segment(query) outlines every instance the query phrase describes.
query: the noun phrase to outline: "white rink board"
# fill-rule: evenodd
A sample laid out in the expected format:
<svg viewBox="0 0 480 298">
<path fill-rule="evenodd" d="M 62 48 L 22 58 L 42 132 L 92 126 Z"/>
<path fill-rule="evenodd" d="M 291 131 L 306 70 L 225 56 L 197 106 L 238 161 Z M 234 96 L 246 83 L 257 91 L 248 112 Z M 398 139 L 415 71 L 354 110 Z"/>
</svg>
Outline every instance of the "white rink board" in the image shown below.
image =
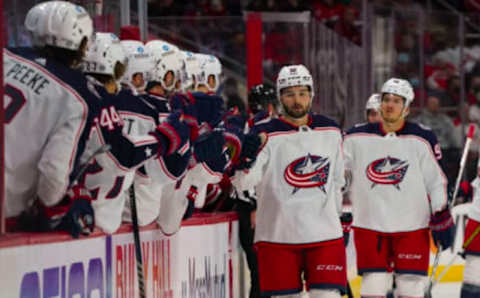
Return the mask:
<svg viewBox="0 0 480 298">
<path fill-rule="evenodd" d="M 104 298 L 123 297 L 138 297 L 138 286 L 136 270 L 135 251 L 132 233 L 121 233 L 116 235 L 86 238 L 81 240 L 32 245 L 14 246 L 0 249 L 0 297 L 32 297 L 36 298 L 53 297 L 100 297 Z M 185 226 L 174 236 L 167 237 L 158 230 L 141 231 L 147 297 L 177 298 L 184 297 L 239 298 L 239 279 L 239 251 L 236 237 L 238 226 L 236 221 L 229 220 L 217 223 Z"/>
</svg>

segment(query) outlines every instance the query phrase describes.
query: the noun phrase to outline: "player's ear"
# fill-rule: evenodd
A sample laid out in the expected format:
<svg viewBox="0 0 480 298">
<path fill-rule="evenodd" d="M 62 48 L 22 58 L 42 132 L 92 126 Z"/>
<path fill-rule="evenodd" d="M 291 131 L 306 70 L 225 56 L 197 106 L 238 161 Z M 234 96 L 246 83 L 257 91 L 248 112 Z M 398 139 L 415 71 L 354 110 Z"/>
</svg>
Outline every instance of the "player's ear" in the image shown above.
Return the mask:
<svg viewBox="0 0 480 298">
<path fill-rule="evenodd" d="M 407 117 L 409 115 L 410 109 L 409 107 L 405 107 L 404 110 L 403 115 L 404 113 L 404 117 Z"/>
</svg>

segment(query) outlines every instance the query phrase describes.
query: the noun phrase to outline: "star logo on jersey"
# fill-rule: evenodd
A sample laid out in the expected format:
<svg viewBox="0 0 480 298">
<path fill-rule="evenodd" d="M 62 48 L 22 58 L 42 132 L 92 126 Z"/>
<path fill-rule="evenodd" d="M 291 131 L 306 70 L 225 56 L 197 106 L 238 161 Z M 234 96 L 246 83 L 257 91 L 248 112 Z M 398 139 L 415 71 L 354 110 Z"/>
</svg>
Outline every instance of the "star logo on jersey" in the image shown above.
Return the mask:
<svg viewBox="0 0 480 298">
<path fill-rule="evenodd" d="M 388 156 L 385 158 L 377 159 L 368 165 L 366 170 L 366 174 L 368 179 L 373 182 L 371 188 L 375 187 L 378 184 L 388 185 L 392 185 L 399 190 L 400 190 L 399 184 L 403 181 L 404 178 L 409 166 L 408 161 L 395 158 Z"/>
<path fill-rule="evenodd" d="M 288 184 L 292 185 L 294 188 L 292 194 L 294 194 L 302 188 L 310 188 L 317 187 L 325 193 L 326 193 L 324 185 L 327 183 L 329 172 L 330 163 L 328 159 L 320 156 L 308 154 L 308 155 L 297 159 L 288 165 L 284 172 L 284 177 Z"/>
<path fill-rule="evenodd" d="M 150 157 L 152 154 L 152 149 L 148 147 L 145 149 L 145 153 L 146 157 Z"/>
</svg>

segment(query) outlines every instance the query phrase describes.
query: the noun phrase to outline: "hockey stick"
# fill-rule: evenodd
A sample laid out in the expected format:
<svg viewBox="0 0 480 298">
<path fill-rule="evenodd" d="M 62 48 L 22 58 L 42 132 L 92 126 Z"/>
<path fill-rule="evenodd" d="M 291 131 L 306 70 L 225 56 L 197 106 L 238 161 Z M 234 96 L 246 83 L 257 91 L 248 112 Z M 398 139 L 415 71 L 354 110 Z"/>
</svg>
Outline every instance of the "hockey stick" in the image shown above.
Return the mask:
<svg viewBox="0 0 480 298">
<path fill-rule="evenodd" d="M 140 237 L 138 223 L 136 203 L 136 200 L 134 184 L 132 184 L 129 189 L 130 204 L 131 210 L 132 225 L 133 227 L 134 240 L 136 255 L 137 270 L 137 274 L 139 290 L 139 298 L 146 298 L 145 291 L 145 287 L 143 263 Z"/>
<path fill-rule="evenodd" d="M 472 123 L 469 127 L 469 128 L 465 145 L 463 153 L 461 158 L 459 172 L 457 177 L 453 194 L 452 198 L 449 204 L 449 208 L 455 207 L 456 197 L 458 193 L 459 187 L 463 174 L 464 169 L 466 164 L 466 161 L 471 143 L 474 135 L 475 127 Z"/>
<path fill-rule="evenodd" d="M 108 144 L 104 144 L 92 153 L 87 160 L 81 167 L 79 171 L 77 173 L 74 178 L 70 183 L 67 188 L 67 192 L 72 186 L 74 186 L 78 180 L 83 174 L 89 166 L 89 165 L 95 157 L 110 150 L 111 146 Z"/>
<path fill-rule="evenodd" d="M 469 128 L 466 141 L 461 159 L 459 169 L 452 198 L 450 202 L 447 202 L 450 210 L 455 204 L 456 199 L 461 179 L 462 179 L 463 173 L 465 167 L 470 145 L 472 141 L 475 127 L 472 123 Z M 442 250 L 442 247 L 436 243 L 438 249 L 435 255 L 434 264 L 433 263 L 432 273 L 429 279 L 426 291 L 425 296 L 427 298 L 431 297 L 431 292 L 435 278 L 435 276 L 438 266 L 439 262 L 440 254 Z"/>
<path fill-rule="evenodd" d="M 453 264 L 456 259 L 457 256 L 462 256 L 466 249 L 476 237 L 480 232 L 480 227 L 479 225 L 464 243 L 462 247 L 463 251 L 459 251 L 458 253 L 454 255 L 447 265 L 445 267 L 441 274 L 436 278 L 433 280 L 433 284 L 432 287 L 442 279 L 443 277 L 448 271 Z"/>
</svg>

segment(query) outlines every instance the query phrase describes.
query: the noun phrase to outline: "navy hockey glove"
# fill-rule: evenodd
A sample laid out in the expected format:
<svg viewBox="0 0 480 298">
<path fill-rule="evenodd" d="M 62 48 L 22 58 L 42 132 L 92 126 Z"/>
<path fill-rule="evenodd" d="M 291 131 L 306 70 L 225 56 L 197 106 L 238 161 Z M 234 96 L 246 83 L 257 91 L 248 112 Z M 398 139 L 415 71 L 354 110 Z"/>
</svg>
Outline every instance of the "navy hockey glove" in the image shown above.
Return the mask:
<svg viewBox="0 0 480 298">
<path fill-rule="evenodd" d="M 223 154 L 223 147 L 225 144 L 225 138 L 222 131 L 214 131 L 209 133 L 203 134 L 198 138 L 194 144 L 194 157 L 197 162 L 208 162 L 216 159 Z"/>
<path fill-rule="evenodd" d="M 242 169 L 247 169 L 251 168 L 256 159 L 257 155 L 262 143 L 261 139 L 258 135 L 254 134 L 245 135 L 242 147 L 242 151 L 240 155 L 240 160 L 237 169 L 241 170 Z"/>
<path fill-rule="evenodd" d="M 449 208 L 437 212 L 431 216 L 430 223 L 430 227 L 434 241 L 437 245 L 440 245 L 442 249 L 446 249 L 452 246 L 454 239 L 455 227 L 453 219 L 450 212 Z"/>
<path fill-rule="evenodd" d="M 351 229 L 352 221 L 353 223 L 353 218 L 352 213 L 348 212 L 344 212 L 340 218 L 341 223 L 342 225 L 344 241 L 345 247 L 348 246 L 350 233 Z"/>
<path fill-rule="evenodd" d="M 188 143 L 190 136 L 190 128 L 188 124 L 181 120 L 181 112 L 176 112 L 171 114 L 170 114 L 166 121 L 157 126 L 156 130 L 152 133 L 156 138 L 161 145 L 161 147 L 158 152 L 160 156 L 169 155 L 177 151 L 181 154 L 188 150 Z"/>
<path fill-rule="evenodd" d="M 71 204 L 69 210 L 63 218 L 58 229 L 68 231 L 74 238 L 78 238 L 79 234 L 88 235 L 93 231 L 95 226 L 94 215 L 94 211 L 91 205 L 92 199 L 88 190 L 82 186 L 78 185 L 75 185 L 67 192 L 66 197 L 70 200 Z"/>
</svg>

